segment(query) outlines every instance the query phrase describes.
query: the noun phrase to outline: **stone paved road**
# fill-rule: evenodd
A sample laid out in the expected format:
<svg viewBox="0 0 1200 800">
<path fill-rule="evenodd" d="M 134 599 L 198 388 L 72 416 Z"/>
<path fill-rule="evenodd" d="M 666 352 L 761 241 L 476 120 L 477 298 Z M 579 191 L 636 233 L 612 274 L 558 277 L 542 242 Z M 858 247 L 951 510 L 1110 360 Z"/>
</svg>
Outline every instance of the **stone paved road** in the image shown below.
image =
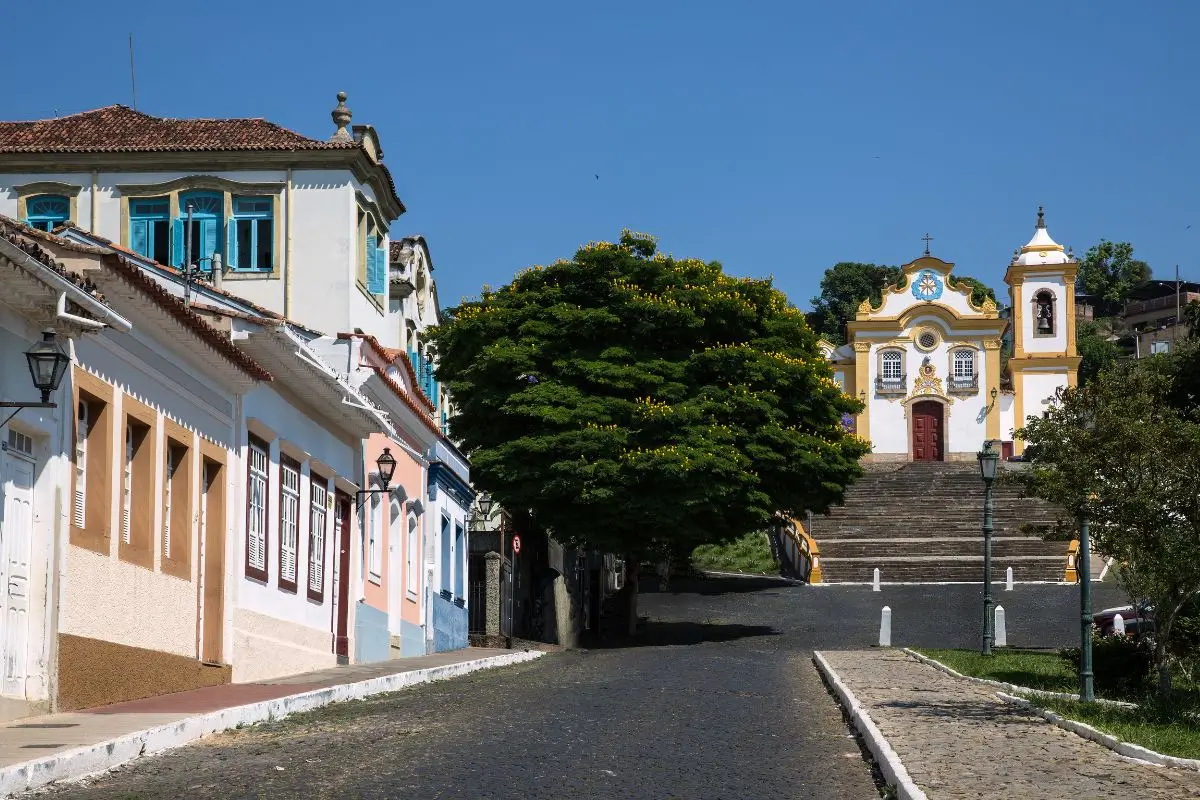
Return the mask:
<svg viewBox="0 0 1200 800">
<path fill-rule="evenodd" d="M 895 642 L 948 646 L 970 645 L 976 636 L 979 594 L 976 587 L 888 587 L 877 595 L 865 587 L 792 587 L 768 581 L 708 580 L 687 592 L 643 596 L 642 612 L 655 620 L 638 646 L 549 655 L 530 664 L 419 687 L 386 697 L 346 704 L 206 740 L 163 756 L 144 759 L 89 783 L 51 789 L 54 798 L 579 798 L 729 798 L 817 798 L 835 800 L 879 797 L 870 770 L 810 661 L 813 648 L 868 646 L 877 632 L 879 606 L 888 602 L 896 612 Z M 1010 641 L 1046 645 L 1069 643 L 1077 592 L 1069 587 L 1021 587 L 1003 600 L 1010 611 Z"/>
<path fill-rule="evenodd" d="M 1054 800 L 1109 798 L 1116 800 L 1174 800 L 1200 796 L 1200 773 L 1129 763 L 1108 750 L 997 699 L 994 689 L 948 676 L 896 650 L 823 651 L 823 655 L 864 707 L 904 764 L 916 784 L 935 800 L 986 800 L 990 798 Z"/>
</svg>

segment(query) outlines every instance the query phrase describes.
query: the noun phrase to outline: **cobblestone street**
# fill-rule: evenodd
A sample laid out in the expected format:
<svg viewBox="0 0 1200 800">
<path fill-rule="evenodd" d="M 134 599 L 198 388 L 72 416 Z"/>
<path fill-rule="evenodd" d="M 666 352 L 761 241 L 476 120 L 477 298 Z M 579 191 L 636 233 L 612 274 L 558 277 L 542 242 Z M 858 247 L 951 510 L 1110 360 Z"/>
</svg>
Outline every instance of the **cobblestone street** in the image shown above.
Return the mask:
<svg viewBox="0 0 1200 800">
<path fill-rule="evenodd" d="M 162 756 L 143 759 L 88 783 L 57 787 L 48 793 L 55 798 L 255 797 L 476 798 L 874 798 L 879 794 L 857 743 L 810 661 L 813 648 L 868 647 L 877 629 L 879 606 L 888 602 L 896 610 L 897 644 L 969 645 L 976 634 L 977 586 L 891 587 L 876 595 L 866 587 L 823 588 L 791 587 L 778 582 L 713 579 L 679 593 L 644 595 L 641 610 L 653 620 L 638 646 L 552 654 L 532 663 L 422 686 L 393 695 L 349 703 L 212 738 Z M 1071 587 L 1021 587 L 1003 599 L 1013 612 L 1010 638 L 1046 645 L 1067 643 L 1076 591 Z"/>
<path fill-rule="evenodd" d="M 1106 748 L 1057 727 L 996 697 L 996 689 L 948 676 L 897 650 L 822 652 L 832 668 L 863 705 L 917 785 L 935 800 L 984 800 L 990 798 L 1038 798 L 1042 800 L 1066 800 L 1073 798 L 1168 800 L 1200 796 L 1200 776 L 1196 772 L 1131 763 Z"/>
</svg>

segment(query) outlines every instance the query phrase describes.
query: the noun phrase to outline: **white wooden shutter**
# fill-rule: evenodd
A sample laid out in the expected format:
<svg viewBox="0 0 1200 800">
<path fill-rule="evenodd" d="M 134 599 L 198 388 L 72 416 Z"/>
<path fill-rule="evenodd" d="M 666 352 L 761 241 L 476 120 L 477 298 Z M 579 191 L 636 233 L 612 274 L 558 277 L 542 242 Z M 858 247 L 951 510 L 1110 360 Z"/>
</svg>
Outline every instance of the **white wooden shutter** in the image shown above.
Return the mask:
<svg viewBox="0 0 1200 800">
<path fill-rule="evenodd" d="M 75 450 L 75 477 L 73 515 L 73 523 L 76 528 L 84 529 L 86 521 L 86 494 L 87 476 L 86 472 L 87 456 L 87 439 L 90 429 L 90 410 L 87 402 L 81 400 L 78 405 Z"/>
<path fill-rule="evenodd" d="M 323 568 L 325 549 L 325 544 L 327 513 L 327 488 L 314 482 L 311 487 L 310 529 L 309 556 L 309 589 L 313 592 L 323 592 Z"/>
<path fill-rule="evenodd" d="M 175 453 L 169 444 L 166 450 L 166 458 L 164 484 L 163 536 L 163 558 L 171 558 L 171 508 L 173 476 L 177 467 L 175 463 Z"/>
<path fill-rule="evenodd" d="M 281 481 L 282 491 L 280 524 L 281 568 L 281 579 L 290 582 L 296 582 L 297 576 L 298 525 L 299 493 L 299 473 L 293 467 L 281 464 Z"/>
<path fill-rule="evenodd" d="M 123 473 L 122 529 L 122 540 L 126 545 L 131 543 L 132 470 L 134 454 L 134 433 L 132 425 L 127 422 L 125 428 L 125 461 Z"/>
<path fill-rule="evenodd" d="M 248 528 L 250 568 L 266 571 L 265 537 L 266 533 L 266 497 L 268 481 L 267 469 L 268 465 L 268 455 L 262 448 L 250 445 L 250 491 L 251 495 L 249 524 Z"/>
</svg>

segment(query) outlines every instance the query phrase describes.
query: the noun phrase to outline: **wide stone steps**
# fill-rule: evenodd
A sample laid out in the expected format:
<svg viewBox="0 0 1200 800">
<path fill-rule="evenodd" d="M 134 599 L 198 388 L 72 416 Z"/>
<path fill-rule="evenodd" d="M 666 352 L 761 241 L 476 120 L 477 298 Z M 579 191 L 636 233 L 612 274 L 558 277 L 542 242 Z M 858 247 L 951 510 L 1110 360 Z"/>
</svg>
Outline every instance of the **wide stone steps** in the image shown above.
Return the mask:
<svg viewBox="0 0 1200 800">
<path fill-rule="evenodd" d="M 984 491 L 976 463 L 911 464 L 903 465 L 870 465 L 862 479 L 846 491 L 844 504 L 813 520 L 810 531 L 820 550 L 824 582 L 870 582 L 875 568 L 880 567 L 883 582 L 937 582 L 982 581 L 982 526 Z M 1006 567 L 1013 567 L 1015 581 L 1062 581 L 1068 543 L 1042 541 L 1029 527 L 1050 527 L 1058 521 L 1058 509 L 1038 499 L 1022 497 L 1020 487 L 1002 475 L 993 490 L 993 580 L 1004 580 Z"/>
<path fill-rule="evenodd" d="M 881 583 L 982 582 L 983 562 L 981 555 L 973 558 L 940 558 L 932 562 L 919 561 L 910 559 L 894 562 L 871 559 L 864 561 L 843 561 L 836 559 L 822 558 L 821 563 L 826 583 L 870 583 L 873 579 L 873 570 L 878 567 L 881 573 Z M 1007 559 L 994 557 L 992 562 L 993 582 L 1005 581 L 1007 567 L 1013 568 L 1015 582 L 1062 582 L 1065 558 L 1051 557 L 1036 559 Z"/>
</svg>

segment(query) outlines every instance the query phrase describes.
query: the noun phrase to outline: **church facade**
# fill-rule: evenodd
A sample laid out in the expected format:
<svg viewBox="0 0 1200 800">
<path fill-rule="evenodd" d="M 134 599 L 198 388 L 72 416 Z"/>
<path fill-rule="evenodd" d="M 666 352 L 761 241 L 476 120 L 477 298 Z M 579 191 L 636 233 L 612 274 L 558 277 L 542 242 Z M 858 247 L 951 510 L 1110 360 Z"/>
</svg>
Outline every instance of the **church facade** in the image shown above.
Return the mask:
<svg viewBox="0 0 1200 800">
<path fill-rule="evenodd" d="M 903 267 L 899 283 L 885 290 L 879 307 L 865 300 L 848 326 L 847 344 L 840 347 L 822 341 L 822 349 L 833 365 L 835 380 L 864 403 L 864 410 L 853 420 L 856 432 L 874 445 L 867 461 L 972 460 L 987 440 L 999 441 L 1005 457 L 1020 456 L 1024 444 L 1013 436 L 1029 416 L 1041 416 L 1060 388 L 1076 385 L 1079 362 L 1074 329 L 1074 288 L 1078 262 L 1050 237 L 1040 208 L 1034 235 L 1026 245 L 1015 252 L 1004 277 L 1009 288 L 1010 312 L 1005 316 L 990 298 L 976 305 L 968 285 L 955 282 L 952 265 L 928 253 Z M 1001 352 L 1007 340 L 1012 353 L 1002 376 Z"/>
</svg>

